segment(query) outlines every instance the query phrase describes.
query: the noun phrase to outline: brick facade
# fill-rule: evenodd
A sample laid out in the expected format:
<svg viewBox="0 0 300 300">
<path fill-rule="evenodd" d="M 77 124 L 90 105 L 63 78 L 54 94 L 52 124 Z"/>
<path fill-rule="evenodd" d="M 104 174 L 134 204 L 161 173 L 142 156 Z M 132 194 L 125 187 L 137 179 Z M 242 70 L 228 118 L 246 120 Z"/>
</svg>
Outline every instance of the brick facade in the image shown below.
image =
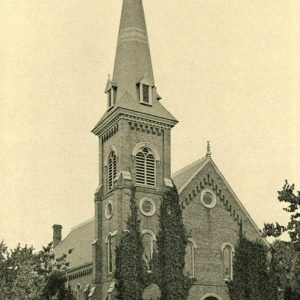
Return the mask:
<svg viewBox="0 0 300 300">
<path fill-rule="evenodd" d="M 120 239 L 122 231 L 126 229 L 126 222 L 130 211 L 129 204 L 132 184 L 136 186 L 137 206 L 143 198 L 150 198 L 157 211 L 151 216 L 140 212 L 141 230 L 147 230 L 156 235 L 158 231 L 158 211 L 166 185 L 170 185 L 171 171 L 171 129 L 178 121 L 162 106 L 155 86 L 142 0 L 123 0 L 123 4 L 113 79 L 107 83 L 106 93 L 110 93 L 110 89 L 114 87 L 115 102 L 109 107 L 93 130 L 99 141 L 99 185 L 94 197 L 95 217 L 88 225 L 81 225 L 72 231 L 66 239 L 59 243 L 55 249 L 56 253 L 62 253 L 70 248 L 76 249 L 69 259 L 74 262 L 69 271 L 69 281 L 73 290 L 78 292 L 77 299 L 114 299 L 114 281 L 113 274 L 115 262 L 114 250 Z M 183 211 L 183 219 L 192 243 L 194 263 L 192 274 L 197 281 L 190 291 L 189 299 L 198 300 L 210 299 L 229 300 L 225 279 L 230 270 L 225 259 L 224 248 L 227 244 L 233 247 L 236 243 L 241 225 L 247 237 L 251 239 L 260 239 L 259 230 L 214 163 L 208 150 L 208 156 L 176 173 L 173 178 L 178 189 Z M 148 148 L 154 153 L 156 170 L 155 174 L 156 182 L 154 186 L 136 184 L 136 150 L 138 146 Z M 110 169 L 108 159 L 112 150 L 116 155 L 116 174 L 112 186 L 109 182 Z M 141 103 L 140 89 L 144 83 L 151 92 L 149 103 Z M 213 205 L 206 205 L 203 199 L 204 191 L 209 191 Z M 80 243 L 82 234 L 85 235 L 86 248 Z M 110 249 L 112 249 L 112 272 L 110 272 Z M 146 292 L 146 298 L 151 298 L 151 292 Z"/>
</svg>

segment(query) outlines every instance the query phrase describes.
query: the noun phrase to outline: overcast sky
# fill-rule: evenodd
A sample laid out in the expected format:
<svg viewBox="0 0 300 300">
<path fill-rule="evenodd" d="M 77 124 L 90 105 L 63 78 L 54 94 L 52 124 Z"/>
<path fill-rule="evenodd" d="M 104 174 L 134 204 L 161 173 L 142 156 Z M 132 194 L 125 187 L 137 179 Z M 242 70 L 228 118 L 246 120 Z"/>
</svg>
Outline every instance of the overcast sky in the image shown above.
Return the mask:
<svg viewBox="0 0 300 300">
<path fill-rule="evenodd" d="M 244 205 L 261 229 L 264 221 L 286 221 L 287 217 L 277 202 L 277 192 L 288 178 L 300 190 L 300 117 L 300 0 L 175 0 L 169 1 L 145 0 L 144 5 L 148 28 L 156 84 L 164 106 L 168 108 L 179 121 L 172 133 L 172 166 L 173 172 L 205 155 L 206 141 L 210 139 L 214 160 Z M 76 225 L 92 217 L 94 208 L 93 195 L 97 187 L 98 173 L 97 153 L 98 149 L 97 137 L 90 132 L 106 109 L 105 85 L 108 73 L 112 73 L 122 0 L 0 0 L 0 183 L 0 241 L 3 237 L 11 248 L 19 242 L 34 245 L 38 248 L 52 239 L 52 224 L 62 224 L 64 236 Z"/>
</svg>

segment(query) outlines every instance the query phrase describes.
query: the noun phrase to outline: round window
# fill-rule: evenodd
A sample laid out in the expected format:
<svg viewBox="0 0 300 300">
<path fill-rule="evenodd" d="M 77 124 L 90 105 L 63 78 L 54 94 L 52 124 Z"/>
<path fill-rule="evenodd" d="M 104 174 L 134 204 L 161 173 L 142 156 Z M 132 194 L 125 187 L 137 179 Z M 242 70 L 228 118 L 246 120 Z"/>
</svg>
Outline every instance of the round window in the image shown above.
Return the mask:
<svg viewBox="0 0 300 300">
<path fill-rule="evenodd" d="M 141 199 L 139 204 L 140 210 L 141 211 L 143 215 L 148 216 L 153 216 L 155 214 L 156 208 L 155 202 L 152 199 L 148 198 L 144 198 L 142 199 Z"/>
<path fill-rule="evenodd" d="M 112 217 L 113 213 L 113 205 L 110 201 L 106 206 L 105 211 L 105 215 L 107 219 L 110 219 Z"/>
<path fill-rule="evenodd" d="M 206 189 L 202 191 L 201 196 L 201 201 L 204 206 L 208 208 L 213 208 L 216 204 L 216 198 L 215 193 L 208 189 Z"/>
</svg>

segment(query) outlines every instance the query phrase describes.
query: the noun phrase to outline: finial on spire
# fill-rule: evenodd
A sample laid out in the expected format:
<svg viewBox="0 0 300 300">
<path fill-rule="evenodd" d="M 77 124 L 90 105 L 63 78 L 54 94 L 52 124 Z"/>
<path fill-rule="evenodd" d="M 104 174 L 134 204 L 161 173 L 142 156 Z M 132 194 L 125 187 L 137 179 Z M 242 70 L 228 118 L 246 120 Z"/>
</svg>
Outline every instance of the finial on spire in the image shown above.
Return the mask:
<svg viewBox="0 0 300 300">
<path fill-rule="evenodd" d="M 211 154 L 211 152 L 210 141 L 207 141 L 207 148 L 206 157 L 211 157 L 212 152 Z"/>
</svg>

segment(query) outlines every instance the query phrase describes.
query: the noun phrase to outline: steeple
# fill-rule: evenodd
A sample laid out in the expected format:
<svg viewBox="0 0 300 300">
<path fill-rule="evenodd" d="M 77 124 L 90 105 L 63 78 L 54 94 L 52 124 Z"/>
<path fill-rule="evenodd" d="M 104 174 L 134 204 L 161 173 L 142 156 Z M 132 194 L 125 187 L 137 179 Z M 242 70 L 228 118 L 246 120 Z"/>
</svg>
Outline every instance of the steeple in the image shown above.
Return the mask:
<svg viewBox="0 0 300 300">
<path fill-rule="evenodd" d="M 150 86 L 155 86 L 148 37 L 142 0 L 123 0 L 123 4 L 116 52 L 113 76 L 113 81 L 117 84 L 119 93 L 127 92 L 134 97 L 136 96 L 136 84 L 146 76 Z"/>
<path fill-rule="evenodd" d="M 91 132 L 98 134 L 107 123 L 118 114 L 128 113 L 151 120 L 160 121 L 173 127 L 177 122 L 173 115 L 159 102 L 161 98 L 158 94 L 155 84 L 152 66 L 150 50 L 146 25 L 145 17 L 142 0 L 123 0 L 120 25 L 112 79 L 108 78 L 105 89 L 108 105 L 107 110 L 95 127 Z"/>
</svg>

